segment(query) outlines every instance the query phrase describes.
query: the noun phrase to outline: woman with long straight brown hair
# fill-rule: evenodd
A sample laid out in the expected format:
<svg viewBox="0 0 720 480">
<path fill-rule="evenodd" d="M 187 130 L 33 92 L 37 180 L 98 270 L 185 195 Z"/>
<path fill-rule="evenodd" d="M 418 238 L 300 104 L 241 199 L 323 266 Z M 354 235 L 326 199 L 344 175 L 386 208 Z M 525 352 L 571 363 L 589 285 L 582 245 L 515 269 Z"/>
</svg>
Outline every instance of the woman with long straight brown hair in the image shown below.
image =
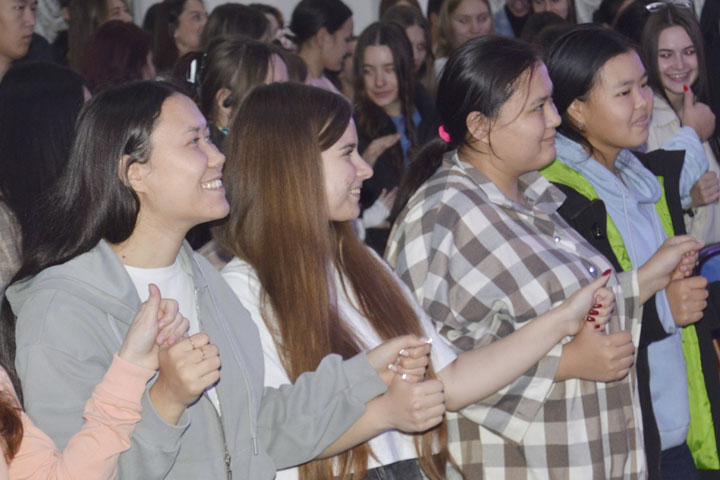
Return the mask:
<svg viewBox="0 0 720 480">
<path fill-rule="evenodd" d="M 456 411 L 494 392 L 520 375 L 564 336 L 576 334 L 592 306 L 598 304 L 597 321 L 603 323 L 613 306 L 613 295 L 601 287 L 608 278 L 601 278 L 517 334 L 490 346 L 457 355 L 442 341 L 409 292 L 380 259 L 359 241 L 349 222 L 359 214 L 360 184 L 373 173 L 357 152 L 357 135 L 351 119 L 351 106 L 342 96 L 301 84 L 285 83 L 257 87 L 244 101 L 230 129 L 224 178 L 231 214 L 215 233 L 221 247 L 237 256 L 224 268 L 223 275 L 249 311 L 261 334 L 265 361 L 265 386 L 278 386 L 290 382 L 306 371 L 314 368 L 323 356 L 334 352 L 346 357 L 402 333 L 423 335 L 432 339 L 432 364 L 424 382 L 398 385 L 423 402 L 438 397 L 436 376 L 444 384 L 445 406 Z M 401 433 L 408 430 L 394 410 L 392 383 L 389 392 L 370 402 L 366 414 L 350 429 L 371 432 L 375 438 L 331 459 L 312 462 L 300 467 L 299 478 L 360 478 L 445 479 L 448 458 L 445 424 L 415 437 Z M 395 429 L 377 428 L 377 418 L 393 418 Z M 280 471 L 277 478 L 298 478 L 296 471 Z"/>
</svg>

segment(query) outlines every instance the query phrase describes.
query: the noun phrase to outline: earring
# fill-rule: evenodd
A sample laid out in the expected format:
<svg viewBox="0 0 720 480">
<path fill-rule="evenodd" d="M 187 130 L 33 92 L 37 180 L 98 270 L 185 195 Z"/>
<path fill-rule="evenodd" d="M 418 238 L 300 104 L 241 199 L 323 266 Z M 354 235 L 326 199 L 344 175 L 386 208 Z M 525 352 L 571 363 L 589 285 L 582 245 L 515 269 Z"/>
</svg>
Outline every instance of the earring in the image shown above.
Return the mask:
<svg viewBox="0 0 720 480">
<path fill-rule="evenodd" d="M 579 131 L 583 131 L 585 126 L 584 127 L 584 123 L 580 122 L 578 122 L 577 125 L 577 127 Z"/>
</svg>

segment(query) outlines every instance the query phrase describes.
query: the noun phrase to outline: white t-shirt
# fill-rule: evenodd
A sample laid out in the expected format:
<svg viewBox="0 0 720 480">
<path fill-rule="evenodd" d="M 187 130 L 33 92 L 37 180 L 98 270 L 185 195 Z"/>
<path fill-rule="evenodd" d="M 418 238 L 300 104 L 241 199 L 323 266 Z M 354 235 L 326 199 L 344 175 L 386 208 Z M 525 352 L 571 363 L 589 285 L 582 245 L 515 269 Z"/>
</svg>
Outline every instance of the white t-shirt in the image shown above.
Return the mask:
<svg viewBox="0 0 720 480">
<path fill-rule="evenodd" d="M 283 367 L 271 333 L 263 320 L 259 305 L 260 285 L 253 267 L 246 262 L 235 257 L 222 271 L 222 275 L 250 313 L 259 330 L 264 353 L 265 371 L 265 386 L 276 387 L 291 382 Z M 403 460 L 417 458 L 413 437 L 394 430 L 389 430 L 370 440 L 369 444 L 379 461 L 369 457 L 368 469 L 397 462 Z M 367 321 L 352 304 L 357 304 L 356 298 L 346 298 L 336 274 L 336 283 L 338 311 L 351 327 L 361 341 L 371 349 L 383 342 Z M 434 327 L 402 282 L 397 281 L 415 310 L 427 337 L 432 339 L 431 360 L 435 371 L 439 371 L 456 359 L 456 354 L 437 333 Z M 298 479 L 297 467 L 277 472 L 276 480 Z"/>
<path fill-rule="evenodd" d="M 136 289 L 141 302 L 145 302 L 149 296 L 148 285 L 153 282 L 160 290 L 162 298 L 173 299 L 178 302 L 179 312 L 189 320 L 189 329 L 188 334 L 192 335 L 200 331 L 200 325 L 195 298 L 195 290 L 192 275 L 183 268 L 178 257 L 173 264 L 167 267 L 155 268 L 141 268 L 124 265 Z M 220 412 L 219 401 L 214 386 L 206 391 L 216 409 Z"/>
</svg>

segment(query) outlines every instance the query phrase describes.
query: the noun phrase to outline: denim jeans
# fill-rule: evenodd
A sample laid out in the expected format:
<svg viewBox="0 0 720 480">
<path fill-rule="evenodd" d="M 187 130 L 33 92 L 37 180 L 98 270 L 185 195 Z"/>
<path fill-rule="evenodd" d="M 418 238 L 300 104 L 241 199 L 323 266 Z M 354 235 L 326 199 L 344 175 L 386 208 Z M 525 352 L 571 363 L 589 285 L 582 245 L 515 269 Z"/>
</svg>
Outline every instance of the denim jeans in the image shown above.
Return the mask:
<svg viewBox="0 0 720 480">
<path fill-rule="evenodd" d="M 694 463 L 691 452 L 686 443 L 683 443 L 682 445 L 662 451 L 661 476 L 662 480 L 699 480 L 699 473 Z"/>
</svg>

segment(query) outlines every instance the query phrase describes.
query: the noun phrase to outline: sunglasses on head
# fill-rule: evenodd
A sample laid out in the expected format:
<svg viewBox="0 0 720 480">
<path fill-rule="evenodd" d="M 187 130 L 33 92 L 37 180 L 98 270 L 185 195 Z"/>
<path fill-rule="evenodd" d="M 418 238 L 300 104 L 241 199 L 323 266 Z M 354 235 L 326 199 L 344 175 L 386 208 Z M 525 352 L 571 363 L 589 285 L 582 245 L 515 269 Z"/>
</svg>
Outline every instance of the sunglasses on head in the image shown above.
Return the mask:
<svg viewBox="0 0 720 480">
<path fill-rule="evenodd" d="M 694 3 L 690 0 L 678 0 L 676 1 L 659 1 L 650 3 L 645 6 L 646 10 L 651 13 L 658 12 L 667 9 L 669 5 L 681 8 L 694 10 Z"/>
</svg>

